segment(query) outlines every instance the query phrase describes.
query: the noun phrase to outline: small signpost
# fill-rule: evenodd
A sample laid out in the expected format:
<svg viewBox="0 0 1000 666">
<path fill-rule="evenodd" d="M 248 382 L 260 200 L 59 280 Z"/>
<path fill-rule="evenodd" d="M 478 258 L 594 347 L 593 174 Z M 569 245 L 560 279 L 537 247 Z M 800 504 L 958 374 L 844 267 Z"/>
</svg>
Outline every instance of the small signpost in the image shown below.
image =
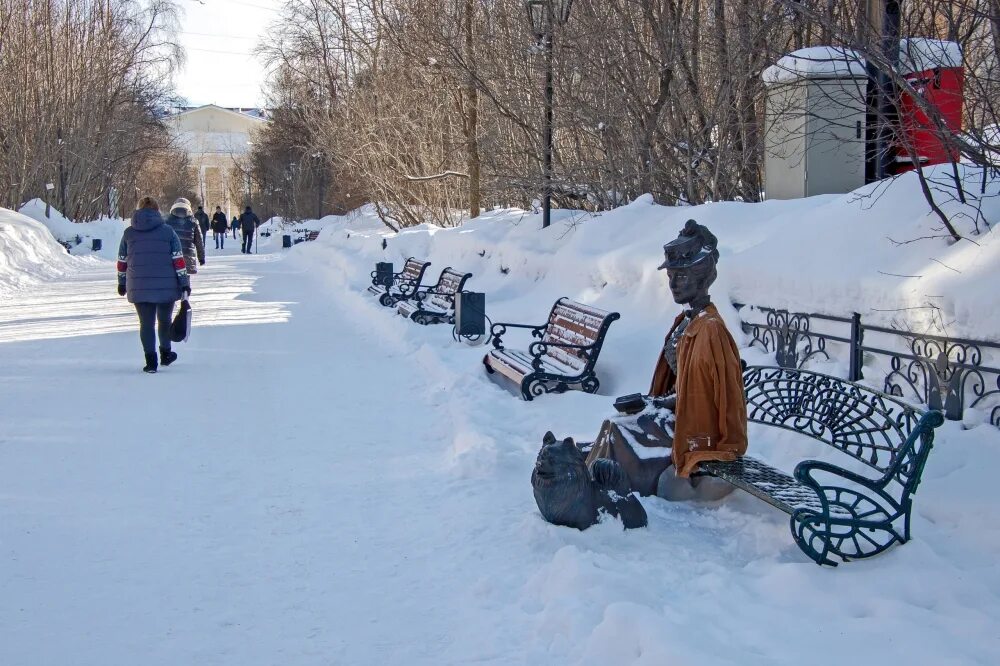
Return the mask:
<svg viewBox="0 0 1000 666">
<path fill-rule="evenodd" d="M 46 218 L 50 218 L 50 204 L 49 200 L 50 194 L 54 189 L 54 184 L 50 183 L 46 183 L 45 188 L 46 192 L 45 197 L 46 208 L 45 209 L 45 214 Z"/>
</svg>

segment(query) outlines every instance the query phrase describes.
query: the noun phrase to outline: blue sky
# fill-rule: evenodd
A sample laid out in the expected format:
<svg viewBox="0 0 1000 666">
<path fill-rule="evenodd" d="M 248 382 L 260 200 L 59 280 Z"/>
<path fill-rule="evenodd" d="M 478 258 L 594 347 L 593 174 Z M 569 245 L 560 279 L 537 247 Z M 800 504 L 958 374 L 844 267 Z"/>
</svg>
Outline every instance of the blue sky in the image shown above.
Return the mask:
<svg viewBox="0 0 1000 666">
<path fill-rule="evenodd" d="M 231 107 L 250 107 L 263 105 L 262 87 L 265 79 L 265 69 L 257 53 L 262 39 L 266 39 L 268 25 L 275 20 L 281 3 L 277 0 L 181 0 L 181 33 L 178 38 L 186 53 L 186 65 L 174 76 L 178 93 L 194 105 L 211 103 Z"/>
</svg>

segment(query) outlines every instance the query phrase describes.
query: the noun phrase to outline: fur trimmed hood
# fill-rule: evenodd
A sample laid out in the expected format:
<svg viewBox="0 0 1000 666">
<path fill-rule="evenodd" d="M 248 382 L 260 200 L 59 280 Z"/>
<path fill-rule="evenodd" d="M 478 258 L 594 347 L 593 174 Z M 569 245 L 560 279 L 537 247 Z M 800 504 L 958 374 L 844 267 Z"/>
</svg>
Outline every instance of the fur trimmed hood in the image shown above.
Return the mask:
<svg viewBox="0 0 1000 666">
<path fill-rule="evenodd" d="M 193 217 L 193 211 L 189 200 L 185 198 L 179 198 L 171 205 L 170 213 L 178 217 Z"/>
</svg>

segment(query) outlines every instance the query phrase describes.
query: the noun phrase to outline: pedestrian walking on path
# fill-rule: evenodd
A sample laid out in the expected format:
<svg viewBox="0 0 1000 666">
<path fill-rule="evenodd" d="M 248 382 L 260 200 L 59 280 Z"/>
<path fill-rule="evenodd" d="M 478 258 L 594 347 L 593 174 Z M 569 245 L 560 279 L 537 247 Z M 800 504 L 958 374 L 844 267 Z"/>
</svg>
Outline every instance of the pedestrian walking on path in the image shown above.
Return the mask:
<svg viewBox="0 0 1000 666">
<path fill-rule="evenodd" d="M 176 233 L 181 243 L 186 263 L 186 268 L 189 275 L 197 273 L 198 265 L 205 265 L 205 249 L 200 229 L 193 216 L 190 203 L 186 198 L 180 198 L 171 206 L 170 215 L 164 220 Z"/>
<path fill-rule="evenodd" d="M 172 227 L 164 223 L 155 200 L 144 196 L 133 215 L 130 226 L 124 231 L 119 249 L 117 267 L 118 293 L 134 305 L 139 319 L 139 334 L 145 358 L 144 372 L 155 373 L 158 368 L 156 342 L 159 337 L 159 361 L 165 367 L 177 360 L 177 354 L 171 350 L 169 331 L 175 302 L 183 296 L 190 294 L 190 284 L 181 243 Z"/>
<path fill-rule="evenodd" d="M 240 223 L 238 217 L 234 215 L 231 224 L 233 240 L 237 239 L 237 232 L 240 227 Z"/>
<path fill-rule="evenodd" d="M 211 226 L 213 233 L 216 249 L 224 249 L 224 241 L 227 235 L 228 229 L 228 221 L 226 215 L 221 211 L 221 207 L 217 206 L 211 222 Z"/>
<path fill-rule="evenodd" d="M 240 217 L 239 222 L 241 227 L 243 236 L 242 253 L 249 254 L 250 252 L 257 226 L 260 224 L 259 218 L 253 213 L 251 206 L 247 205 L 244 212 Z"/>
<path fill-rule="evenodd" d="M 200 228 L 202 235 L 202 239 L 203 245 L 207 245 L 207 234 L 210 227 L 210 221 L 202 206 L 198 206 L 197 211 L 194 216 Z"/>
</svg>

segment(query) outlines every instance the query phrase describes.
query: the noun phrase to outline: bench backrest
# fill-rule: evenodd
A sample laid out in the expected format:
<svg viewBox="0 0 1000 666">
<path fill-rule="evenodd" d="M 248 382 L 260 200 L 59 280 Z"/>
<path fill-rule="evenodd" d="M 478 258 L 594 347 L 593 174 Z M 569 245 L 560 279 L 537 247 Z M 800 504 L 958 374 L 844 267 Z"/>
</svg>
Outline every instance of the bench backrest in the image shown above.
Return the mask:
<svg viewBox="0 0 1000 666">
<path fill-rule="evenodd" d="M 894 397 L 865 386 L 827 375 L 804 370 L 772 367 L 748 367 L 743 374 L 747 404 L 748 419 L 753 422 L 789 429 L 806 435 L 836 448 L 883 474 L 884 481 L 895 480 L 911 493 L 916 489 L 933 440 L 933 428 L 941 422 L 939 413 L 933 412 L 927 415 Z"/>
<path fill-rule="evenodd" d="M 430 266 L 430 262 L 416 260 L 412 257 L 407 259 L 399 276 L 399 282 L 407 281 L 419 284 L 427 267 Z"/>
<path fill-rule="evenodd" d="M 596 345 L 599 350 L 610 323 L 619 318 L 620 314 L 605 311 L 562 297 L 553 305 L 541 341 L 577 345 Z M 587 354 L 581 350 L 547 347 L 546 355 L 561 364 L 582 372 L 592 367 L 596 360 L 597 353 Z"/>
<path fill-rule="evenodd" d="M 460 273 L 447 266 L 442 272 L 437 283 L 433 289 L 436 293 L 432 294 L 428 299 L 428 303 L 436 307 L 446 310 L 454 308 L 454 302 L 455 294 L 462 290 L 466 281 L 471 277 L 470 273 Z"/>
</svg>

